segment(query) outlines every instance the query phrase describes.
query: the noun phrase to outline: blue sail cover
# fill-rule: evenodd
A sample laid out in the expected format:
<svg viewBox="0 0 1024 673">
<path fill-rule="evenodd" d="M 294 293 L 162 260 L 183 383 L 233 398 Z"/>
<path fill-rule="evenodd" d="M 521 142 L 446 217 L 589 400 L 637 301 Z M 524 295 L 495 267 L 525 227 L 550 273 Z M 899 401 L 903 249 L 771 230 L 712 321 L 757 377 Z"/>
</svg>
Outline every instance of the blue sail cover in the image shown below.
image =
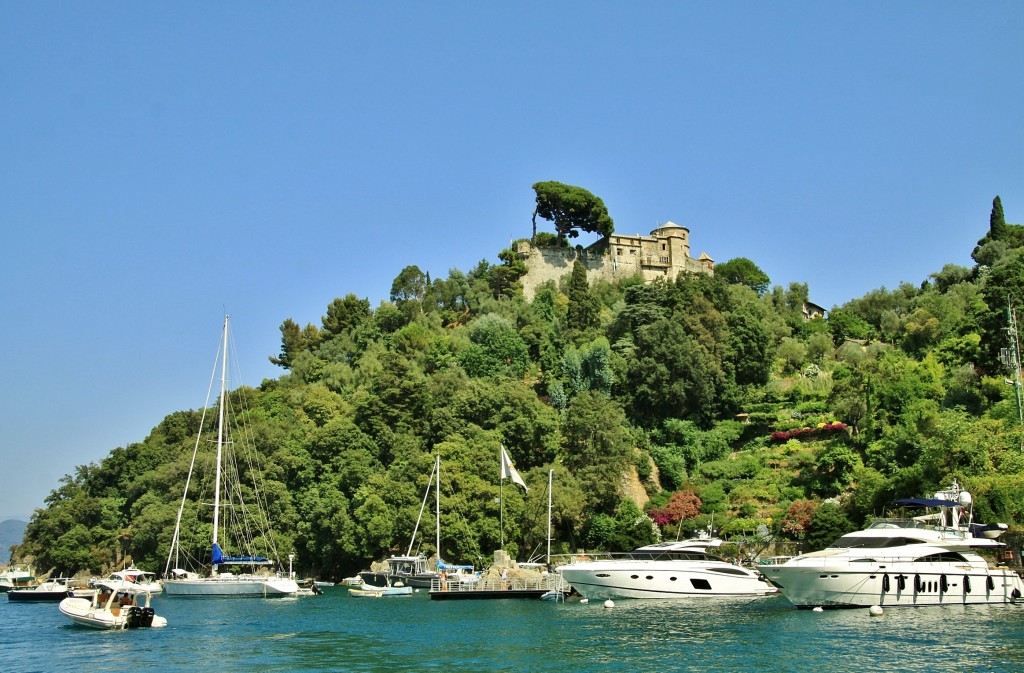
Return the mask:
<svg viewBox="0 0 1024 673">
<path fill-rule="evenodd" d="M 261 564 L 270 563 L 270 559 L 260 556 L 224 556 L 219 544 L 214 543 L 212 550 L 212 564 L 216 565 L 236 563 L 247 564 Z"/>
</svg>

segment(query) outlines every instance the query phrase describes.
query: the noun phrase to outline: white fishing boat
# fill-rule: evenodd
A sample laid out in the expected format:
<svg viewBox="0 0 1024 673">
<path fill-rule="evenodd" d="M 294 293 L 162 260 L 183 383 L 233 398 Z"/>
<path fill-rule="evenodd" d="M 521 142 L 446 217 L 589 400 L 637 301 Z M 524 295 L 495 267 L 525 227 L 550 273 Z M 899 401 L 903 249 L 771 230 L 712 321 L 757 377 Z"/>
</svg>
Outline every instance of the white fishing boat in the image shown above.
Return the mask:
<svg viewBox="0 0 1024 673">
<path fill-rule="evenodd" d="M 102 583 L 119 589 L 123 588 L 152 593 L 159 593 L 162 589 L 162 584 L 157 578 L 156 573 L 146 571 L 133 567 L 128 567 L 111 573 L 102 580 L 95 580 L 90 584 L 97 585 Z"/>
<path fill-rule="evenodd" d="M 46 580 L 35 586 L 13 589 L 7 592 L 8 601 L 40 602 L 51 601 L 55 602 L 67 597 L 73 589 L 71 578 L 57 577 Z"/>
<path fill-rule="evenodd" d="M 229 316 L 224 316 L 223 347 L 218 354 L 220 369 L 215 469 L 212 514 L 212 533 L 208 570 L 199 571 L 182 567 L 192 556 L 181 545 L 182 519 L 188 500 L 203 434 L 201 430 L 196 440 L 189 474 L 180 506 L 164 575 L 163 590 L 169 596 L 192 597 L 268 597 L 295 596 L 300 589 L 294 579 L 283 573 L 273 545 L 273 536 L 260 496 L 257 458 L 250 440 L 251 434 L 228 409 L 231 400 L 228 394 L 228 334 Z M 241 496 L 243 489 L 238 488 L 239 465 L 246 465 L 254 482 L 250 485 L 256 502 L 246 502 Z M 253 538 L 261 539 L 270 549 L 255 549 Z M 229 545 L 234 553 L 224 553 L 221 537 L 222 532 Z M 200 426 L 204 428 L 207 403 Z"/>
<path fill-rule="evenodd" d="M 402 556 L 392 556 L 385 560 L 384 568 L 378 569 L 359 572 L 360 583 L 376 587 L 384 587 L 401 585 L 405 587 L 430 588 L 440 577 L 439 565 L 444 566 L 440 553 L 440 455 L 438 455 L 431 473 L 406 555 Z M 437 563 L 432 566 L 427 557 L 422 554 L 413 555 L 412 551 L 416 541 L 419 528 L 433 484 L 435 492 L 435 547 L 437 551 Z"/>
<path fill-rule="evenodd" d="M 166 618 L 156 615 L 150 604 L 153 593 L 126 585 L 120 581 L 109 583 L 101 579 L 93 589 L 75 592 L 74 596 L 63 599 L 58 606 L 61 613 L 77 625 L 104 630 L 114 630 L 163 627 L 167 625 Z"/>
<path fill-rule="evenodd" d="M 30 571 L 20 566 L 10 566 L 0 573 L 0 593 L 5 593 L 13 589 L 17 589 L 28 588 L 36 584 L 36 579 Z"/>
<path fill-rule="evenodd" d="M 935 494 L 934 498 L 897 500 L 893 503 L 902 513 L 901 517 L 877 519 L 865 529 L 842 536 L 825 549 L 796 557 L 780 565 L 766 566 L 761 569 L 791 603 L 801 608 L 834 607 L 906 606 L 910 607 L 977 604 L 1007 604 L 1019 602 L 1024 591 L 1024 581 L 1011 569 L 991 565 L 977 550 L 995 551 L 1006 546 L 995 539 L 1007 528 L 1003 523 L 983 526 L 972 523 L 973 498 L 954 481 L 949 489 Z"/>
<path fill-rule="evenodd" d="M 697 538 L 647 545 L 625 554 L 596 554 L 574 555 L 568 564 L 559 566 L 556 570 L 575 590 L 588 600 L 619 599 L 659 599 L 707 596 L 762 596 L 778 592 L 759 572 L 730 563 L 711 553 L 710 549 L 719 546 L 722 541 L 703 532 Z"/>
</svg>

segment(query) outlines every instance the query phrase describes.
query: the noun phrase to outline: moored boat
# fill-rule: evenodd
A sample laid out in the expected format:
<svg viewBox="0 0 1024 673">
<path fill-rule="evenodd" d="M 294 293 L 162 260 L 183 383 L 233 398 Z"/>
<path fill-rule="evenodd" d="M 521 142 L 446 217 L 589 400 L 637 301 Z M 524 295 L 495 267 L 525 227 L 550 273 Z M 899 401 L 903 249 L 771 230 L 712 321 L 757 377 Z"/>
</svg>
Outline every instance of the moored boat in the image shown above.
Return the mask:
<svg viewBox="0 0 1024 673">
<path fill-rule="evenodd" d="M 977 550 L 997 551 L 1006 546 L 995 539 L 1006 526 L 978 526 L 972 523 L 973 498 L 954 481 L 949 489 L 935 494 L 934 498 L 897 500 L 893 503 L 901 512 L 901 516 L 874 520 L 866 529 L 842 536 L 825 549 L 796 557 L 780 565 L 766 566 L 761 569 L 791 603 L 800 608 L 825 607 L 905 606 L 910 607 L 979 604 L 1008 604 L 1018 602 L 1024 592 L 1024 580 L 1009 568 L 992 566 Z"/>
<path fill-rule="evenodd" d="M 413 587 L 399 584 L 395 585 L 378 586 L 367 584 L 363 584 L 359 587 L 353 587 L 349 588 L 349 594 L 354 597 L 369 597 L 376 598 L 396 596 L 405 596 L 412 595 L 413 591 Z"/>
<path fill-rule="evenodd" d="M 132 566 L 111 573 L 102 580 L 94 580 L 91 584 L 97 585 L 102 583 L 110 587 L 130 589 L 152 593 L 159 593 L 162 589 L 162 584 L 157 578 L 156 573 L 141 570 Z"/>
<path fill-rule="evenodd" d="M 647 545 L 625 554 L 590 554 L 573 556 L 568 564 L 559 566 L 556 570 L 583 597 L 589 599 L 659 599 L 704 596 L 762 596 L 778 592 L 759 572 L 730 563 L 708 551 L 720 545 L 722 541 L 705 533 L 693 539 Z"/>
<path fill-rule="evenodd" d="M 8 601 L 39 602 L 55 602 L 67 597 L 72 589 L 71 578 L 59 577 L 49 579 L 33 587 L 14 589 L 7 592 Z"/>
<path fill-rule="evenodd" d="M 246 502 L 241 497 L 242 490 L 236 479 L 238 470 L 225 469 L 225 464 L 234 464 L 227 454 L 231 451 L 250 453 L 237 460 L 255 464 L 254 449 L 251 445 L 251 433 L 228 413 L 228 333 L 229 317 L 225 316 L 222 336 L 223 345 L 218 354 L 220 370 L 220 393 L 217 405 L 215 476 L 213 489 L 212 532 L 208 571 L 201 572 L 182 568 L 180 559 L 193 556 L 180 548 L 182 519 L 199 448 L 202 444 L 203 432 L 198 435 L 193 452 L 192 463 L 179 510 L 164 575 L 163 590 L 168 596 L 191 597 L 270 597 L 295 596 L 300 588 L 291 576 L 283 576 L 280 561 L 265 554 L 274 554 L 273 537 L 266 514 L 260 506 L 262 501 L 257 477 L 249 485 L 256 496 L 255 502 Z M 229 521 L 236 523 L 232 540 L 236 554 L 225 553 L 221 545 L 221 533 L 227 539 Z M 253 538 L 259 538 L 272 548 L 257 550 L 254 546 Z M 270 566 L 277 566 L 277 572 L 268 571 Z"/>
<path fill-rule="evenodd" d="M 11 566 L 0 573 L 0 593 L 5 593 L 13 589 L 20 589 L 29 588 L 37 584 L 36 579 L 30 571 L 20 566 Z"/>
</svg>

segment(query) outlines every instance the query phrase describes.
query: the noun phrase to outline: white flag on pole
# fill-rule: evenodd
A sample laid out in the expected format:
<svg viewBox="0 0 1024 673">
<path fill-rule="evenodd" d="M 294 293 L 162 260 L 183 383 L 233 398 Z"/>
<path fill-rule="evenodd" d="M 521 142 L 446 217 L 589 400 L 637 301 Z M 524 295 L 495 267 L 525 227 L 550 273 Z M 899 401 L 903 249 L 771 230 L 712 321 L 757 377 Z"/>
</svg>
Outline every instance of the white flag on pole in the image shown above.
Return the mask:
<svg viewBox="0 0 1024 673">
<path fill-rule="evenodd" d="M 503 446 L 501 446 L 501 479 L 510 478 L 512 482 L 522 487 L 527 494 L 529 490 L 524 481 L 515 468 L 511 460 Z"/>
</svg>

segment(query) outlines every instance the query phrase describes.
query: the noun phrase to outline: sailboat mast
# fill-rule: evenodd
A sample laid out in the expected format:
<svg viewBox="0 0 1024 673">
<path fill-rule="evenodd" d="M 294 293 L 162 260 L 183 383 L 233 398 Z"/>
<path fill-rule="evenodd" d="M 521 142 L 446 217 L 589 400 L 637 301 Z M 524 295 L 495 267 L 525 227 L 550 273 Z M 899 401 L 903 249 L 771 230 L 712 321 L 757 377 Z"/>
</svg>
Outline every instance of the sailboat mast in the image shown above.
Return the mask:
<svg viewBox="0 0 1024 673">
<path fill-rule="evenodd" d="M 221 491 L 221 467 L 224 438 L 225 411 L 226 401 L 227 379 L 228 344 L 228 332 L 229 316 L 225 314 L 223 334 L 221 380 L 221 385 L 219 405 L 215 481 L 213 516 L 213 527 L 212 542 L 215 546 L 218 542 L 220 495 Z"/>
</svg>

